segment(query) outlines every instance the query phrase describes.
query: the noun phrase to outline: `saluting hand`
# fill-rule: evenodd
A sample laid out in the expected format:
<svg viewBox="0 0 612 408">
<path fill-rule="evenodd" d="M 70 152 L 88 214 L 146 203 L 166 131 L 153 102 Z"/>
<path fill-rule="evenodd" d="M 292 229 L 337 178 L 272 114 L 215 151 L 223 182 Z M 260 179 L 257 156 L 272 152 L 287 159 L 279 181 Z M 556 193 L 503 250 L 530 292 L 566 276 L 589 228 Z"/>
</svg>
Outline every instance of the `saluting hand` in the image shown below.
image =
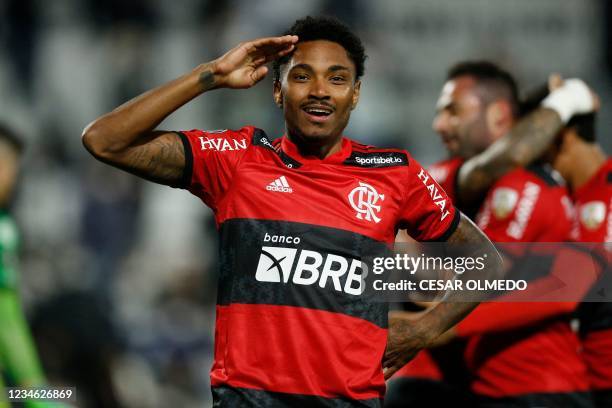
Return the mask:
<svg viewBox="0 0 612 408">
<path fill-rule="evenodd" d="M 293 51 L 298 40 L 298 36 L 290 35 L 279 37 L 268 37 L 242 43 L 211 63 L 212 70 L 205 71 L 202 75 L 201 80 L 204 84 L 216 88 L 226 88 L 239 89 L 250 88 L 264 78 L 268 71 L 267 63 L 284 56 Z"/>
</svg>

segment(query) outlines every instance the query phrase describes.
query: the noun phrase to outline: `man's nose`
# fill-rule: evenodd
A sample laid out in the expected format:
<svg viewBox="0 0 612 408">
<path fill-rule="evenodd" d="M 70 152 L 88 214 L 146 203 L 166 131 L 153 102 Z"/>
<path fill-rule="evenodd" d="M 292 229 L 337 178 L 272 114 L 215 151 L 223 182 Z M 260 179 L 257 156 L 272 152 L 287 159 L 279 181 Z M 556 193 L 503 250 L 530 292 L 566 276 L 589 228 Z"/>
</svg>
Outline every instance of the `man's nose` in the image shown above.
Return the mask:
<svg viewBox="0 0 612 408">
<path fill-rule="evenodd" d="M 449 120 L 448 115 L 449 114 L 444 111 L 437 113 L 432 123 L 432 127 L 435 132 L 439 134 L 443 134 L 448 132 Z"/>
<path fill-rule="evenodd" d="M 325 99 L 329 98 L 329 90 L 328 85 L 324 79 L 319 78 L 312 81 L 312 85 L 310 89 L 310 96 L 317 99 Z"/>
</svg>

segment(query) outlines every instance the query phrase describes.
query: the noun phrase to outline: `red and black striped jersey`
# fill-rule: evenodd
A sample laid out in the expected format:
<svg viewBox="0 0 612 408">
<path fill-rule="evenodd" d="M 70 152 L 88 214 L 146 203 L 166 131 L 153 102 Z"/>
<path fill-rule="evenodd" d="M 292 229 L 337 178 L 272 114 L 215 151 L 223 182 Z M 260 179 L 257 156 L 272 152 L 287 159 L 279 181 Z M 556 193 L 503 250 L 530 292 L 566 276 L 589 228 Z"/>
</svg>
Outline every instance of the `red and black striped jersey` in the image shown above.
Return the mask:
<svg viewBox="0 0 612 408">
<path fill-rule="evenodd" d="M 576 212 L 575 223 L 572 232 L 572 239 L 581 242 L 612 242 L 612 159 L 608 159 L 590 180 L 582 186 L 574 191 L 573 196 Z M 590 386 L 592 390 L 607 390 L 612 389 L 612 303 L 583 303 L 579 310 L 580 326 L 583 354 L 587 367 Z M 609 253 L 604 253 L 601 259 L 609 259 Z M 597 284 L 594 290 L 598 290 Z"/>
<path fill-rule="evenodd" d="M 220 266 L 215 337 L 215 353 L 211 376 L 214 399 L 222 406 L 380 406 L 385 387 L 381 366 L 387 335 L 387 304 L 361 296 L 369 279 L 361 261 L 364 254 L 392 245 L 398 228 L 406 229 L 417 240 L 445 240 L 458 225 L 459 215 L 444 192 L 406 151 L 371 147 L 343 138 L 340 151 L 322 160 L 301 156 L 296 147 L 286 136 L 271 142 L 262 130 L 252 127 L 236 130 L 180 132 L 185 148 L 187 161 L 184 186 L 213 209 L 220 236 Z"/>
<path fill-rule="evenodd" d="M 480 304 L 474 312 L 457 326 L 457 334 L 467 336 L 466 361 L 474 377 L 471 388 L 475 393 L 491 397 L 505 397 L 539 393 L 563 393 L 587 390 L 584 365 L 578 353 L 579 342 L 569 323 L 569 314 L 577 306 L 577 301 L 568 306 L 567 302 L 544 303 L 495 302 Z M 528 169 L 516 169 L 498 180 L 490 190 L 483 206 L 477 217 L 478 224 L 491 240 L 497 242 L 562 242 L 568 240 L 571 229 L 573 212 L 567 189 L 558 183 L 548 166 L 533 166 Z M 553 274 L 555 258 L 551 258 L 551 269 Z M 584 292 L 591 285 L 586 282 Z"/>
</svg>

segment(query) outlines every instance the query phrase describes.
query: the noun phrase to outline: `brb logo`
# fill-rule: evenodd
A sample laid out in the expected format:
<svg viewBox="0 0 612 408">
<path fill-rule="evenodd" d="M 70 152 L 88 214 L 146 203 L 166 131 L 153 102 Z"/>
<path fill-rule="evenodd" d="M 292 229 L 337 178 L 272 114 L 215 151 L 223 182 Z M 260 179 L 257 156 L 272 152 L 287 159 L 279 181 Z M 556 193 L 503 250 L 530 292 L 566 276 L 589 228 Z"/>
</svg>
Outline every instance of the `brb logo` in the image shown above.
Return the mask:
<svg viewBox="0 0 612 408">
<path fill-rule="evenodd" d="M 349 201 L 353 209 L 357 212 L 355 216 L 359 219 L 364 219 L 368 221 L 373 221 L 378 224 L 381 220 L 377 215 L 381 209 L 381 205 L 376 203 L 385 199 L 384 194 L 380 194 L 370 185 L 360 181 L 358 186 L 351 191 L 348 196 Z"/>
<path fill-rule="evenodd" d="M 294 248 L 271 246 L 263 246 L 260 255 L 255 276 L 256 280 L 262 282 L 287 283 L 291 282 L 297 285 L 313 285 L 318 282 L 319 287 L 325 288 L 330 281 L 336 291 L 354 295 L 361 295 L 365 289 L 364 279 L 367 275 L 367 267 L 360 260 L 348 258 L 333 254 L 323 254 L 316 251 Z M 264 242 L 295 244 L 299 244 L 301 238 L 281 235 L 272 235 L 265 233 Z"/>
</svg>

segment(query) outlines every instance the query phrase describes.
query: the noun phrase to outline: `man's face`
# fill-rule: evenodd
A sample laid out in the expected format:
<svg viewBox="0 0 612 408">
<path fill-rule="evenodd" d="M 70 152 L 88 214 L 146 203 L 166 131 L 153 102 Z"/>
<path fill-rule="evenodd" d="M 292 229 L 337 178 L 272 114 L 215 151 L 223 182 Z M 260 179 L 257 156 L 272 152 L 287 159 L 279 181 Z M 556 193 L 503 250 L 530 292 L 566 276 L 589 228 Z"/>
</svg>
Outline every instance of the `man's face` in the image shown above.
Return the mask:
<svg viewBox="0 0 612 408">
<path fill-rule="evenodd" d="M 336 43 L 323 40 L 316 40 L 299 43 L 289 62 L 282 68 L 280 82 L 274 83 L 274 98 L 276 103 L 283 108 L 287 130 L 290 136 L 307 142 L 324 143 L 330 140 L 337 140 L 348 123 L 351 111 L 356 106 L 359 96 L 360 82 L 355 80 L 356 71 L 354 64 L 343 47 Z"/>
<path fill-rule="evenodd" d="M 570 128 L 564 128 L 557 137 L 555 147 L 555 153 L 552 163 L 554 169 L 558 171 L 565 180 L 571 180 L 571 175 L 574 168 L 576 167 L 573 152 L 574 151 L 573 147 L 576 143 L 577 137 L 574 130 Z"/>
<path fill-rule="evenodd" d="M 486 149 L 491 139 L 488 130 L 486 119 L 486 109 L 477 93 L 477 83 L 471 76 L 460 76 L 445 83 L 437 103 L 437 112 L 433 122 L 433 128 L 441 137 L 450 157 L 461 157 L 468 159 Z"/>
<path fill-rule="evenodd" d="M 0 207 L 6 206 L 9 202 L 17 179 L 19 167 L 19 156 L 13 147 L 4 141 L 0 141 Z"/>
</svg>

